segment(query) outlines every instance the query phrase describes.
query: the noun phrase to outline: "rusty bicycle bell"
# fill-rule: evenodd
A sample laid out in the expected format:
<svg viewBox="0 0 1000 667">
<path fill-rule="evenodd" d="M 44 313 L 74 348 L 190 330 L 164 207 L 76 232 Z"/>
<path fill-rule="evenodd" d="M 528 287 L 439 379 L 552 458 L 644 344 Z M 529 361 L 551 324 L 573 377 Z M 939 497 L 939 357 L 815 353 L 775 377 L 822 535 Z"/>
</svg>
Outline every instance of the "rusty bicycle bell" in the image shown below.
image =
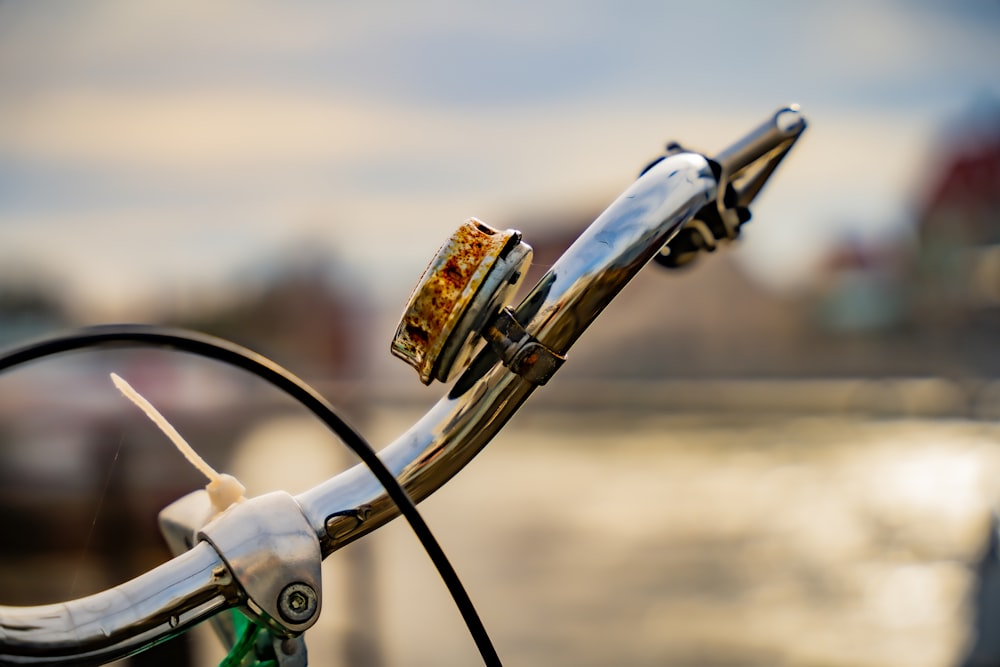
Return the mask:
<svg viewBox="0 0 1000 667">
<path fill-rule="evenodd" d="M 483 340 L 480 333 L 493 316 L 510 302 L 523 279 L 532 258 L 532 248 L 521 241 L 521 233 L 513 230 L 499 231 L 473 217 L 462 224 L 440 248 L 413 290 L 391 344 L 391 352 L 415 368 L 424 384 L 434 381 L 448 382 L 467 366 Z"/>
</svg>

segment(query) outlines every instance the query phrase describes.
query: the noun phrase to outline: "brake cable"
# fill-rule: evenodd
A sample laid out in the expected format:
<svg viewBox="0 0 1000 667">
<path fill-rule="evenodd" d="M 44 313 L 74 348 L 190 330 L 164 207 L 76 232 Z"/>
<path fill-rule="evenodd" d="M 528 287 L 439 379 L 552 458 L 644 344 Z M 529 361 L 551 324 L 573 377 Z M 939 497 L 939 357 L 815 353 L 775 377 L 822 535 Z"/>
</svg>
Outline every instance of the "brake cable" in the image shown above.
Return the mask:
<svg viewBox="0 0 1000 667">
<path fill-rule="evenodd" d="M 247 371 L 289 395 L 325 424 L 369 469 L 408 522 L 444 582 L 466 625 L 485 664 L 491 667 L 501 667 L 501 662 L 483 623 L 451 563 L 412 500 L 364 437 L 344 420 L 319 392 L 289 371 L 272 360 L 230 341 L 201 333 L 154 325 L 127 324 L 90 327 L 66 334 L 45 338 L 0 354 L 0 372 L 22 364 L 70 351 L 119 344 L 169 348 L 215 360 Z"/>
</svg>

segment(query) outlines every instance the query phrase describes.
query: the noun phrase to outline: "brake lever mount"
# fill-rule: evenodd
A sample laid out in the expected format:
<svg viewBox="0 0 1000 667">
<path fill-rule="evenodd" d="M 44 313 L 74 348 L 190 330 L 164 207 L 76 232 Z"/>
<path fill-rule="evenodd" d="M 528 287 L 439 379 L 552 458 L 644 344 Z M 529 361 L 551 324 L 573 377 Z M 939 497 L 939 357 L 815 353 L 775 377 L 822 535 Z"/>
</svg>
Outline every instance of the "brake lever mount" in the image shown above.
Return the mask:
<svg viewBox="0 0 1000 667">
<path fill-rule="evenodd" d="M 766 121 L 711 159 L 710 163 L 719 181 L 719 187 L 715 201 L 707 205 L 674 236 L 655 258 L 659 265 L 669 268 L 676 268 L 687 265 L 702 252 L 713 252 L 721 242 L 735 240 L 739 235 L 742 225 L 751 219 L 750 205 L 762 189 L 771 175 L 806 128 L 806 122 L 797 105 L 792 105 L 778 110 Z M 686 150 L 676 143 L 669 143 L 665 154 L 647 166 L 646 170 L 667 156 Z"/>
</svg>

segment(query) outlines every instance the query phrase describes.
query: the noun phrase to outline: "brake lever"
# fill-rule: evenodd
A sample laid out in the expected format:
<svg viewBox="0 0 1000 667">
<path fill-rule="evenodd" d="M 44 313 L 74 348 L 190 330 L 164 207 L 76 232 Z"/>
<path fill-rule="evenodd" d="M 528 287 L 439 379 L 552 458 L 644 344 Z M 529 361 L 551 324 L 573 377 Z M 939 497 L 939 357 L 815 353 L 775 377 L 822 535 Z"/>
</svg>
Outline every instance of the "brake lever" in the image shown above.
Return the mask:
<svg viewBox="0 0 1000 667">
<path fill-rule="evenodd" d="M 703 252 L 713 252 L 722 241 L 731 241 L 738 237 L 742 225 L 751 219 L 750 206 L 776 169 L 808 125 L 796 104 L 778 110 L 760 125 L 709 160 L 720 183 L 715 201 L 705 207 L 674 236 L 655 258 L 658 264 L 667 268 L 676 268 L 687 265 Z M 665 157 L 686 150 L 676 143 L 669 143 L 665 154 L 646 167 L 643 173 Z"/>
</svg>

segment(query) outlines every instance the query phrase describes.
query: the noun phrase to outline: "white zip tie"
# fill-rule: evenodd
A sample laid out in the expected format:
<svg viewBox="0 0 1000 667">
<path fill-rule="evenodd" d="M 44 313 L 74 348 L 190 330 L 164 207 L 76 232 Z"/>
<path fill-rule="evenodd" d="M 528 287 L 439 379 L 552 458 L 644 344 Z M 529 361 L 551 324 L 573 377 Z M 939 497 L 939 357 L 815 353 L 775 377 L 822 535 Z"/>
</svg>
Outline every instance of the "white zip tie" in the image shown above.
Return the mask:
<svg viewBox="0 0 1000 667">
<path fill-rule="evenodd" d="M 190 463 L 209 479 L 209 484 L 205 487 L 214 508 L 220 513 L 232 505 L 245 499 L 245 487 L 234 477 L 228 474 L 220 474 L 211 467 L 176 430 L 149 401 L 142 396 L 126 381 L 113 371 L 110 375 L 113 382 L 122 394 L 140 408 L 146 415 L 170 440 Z"/>
</svg>

